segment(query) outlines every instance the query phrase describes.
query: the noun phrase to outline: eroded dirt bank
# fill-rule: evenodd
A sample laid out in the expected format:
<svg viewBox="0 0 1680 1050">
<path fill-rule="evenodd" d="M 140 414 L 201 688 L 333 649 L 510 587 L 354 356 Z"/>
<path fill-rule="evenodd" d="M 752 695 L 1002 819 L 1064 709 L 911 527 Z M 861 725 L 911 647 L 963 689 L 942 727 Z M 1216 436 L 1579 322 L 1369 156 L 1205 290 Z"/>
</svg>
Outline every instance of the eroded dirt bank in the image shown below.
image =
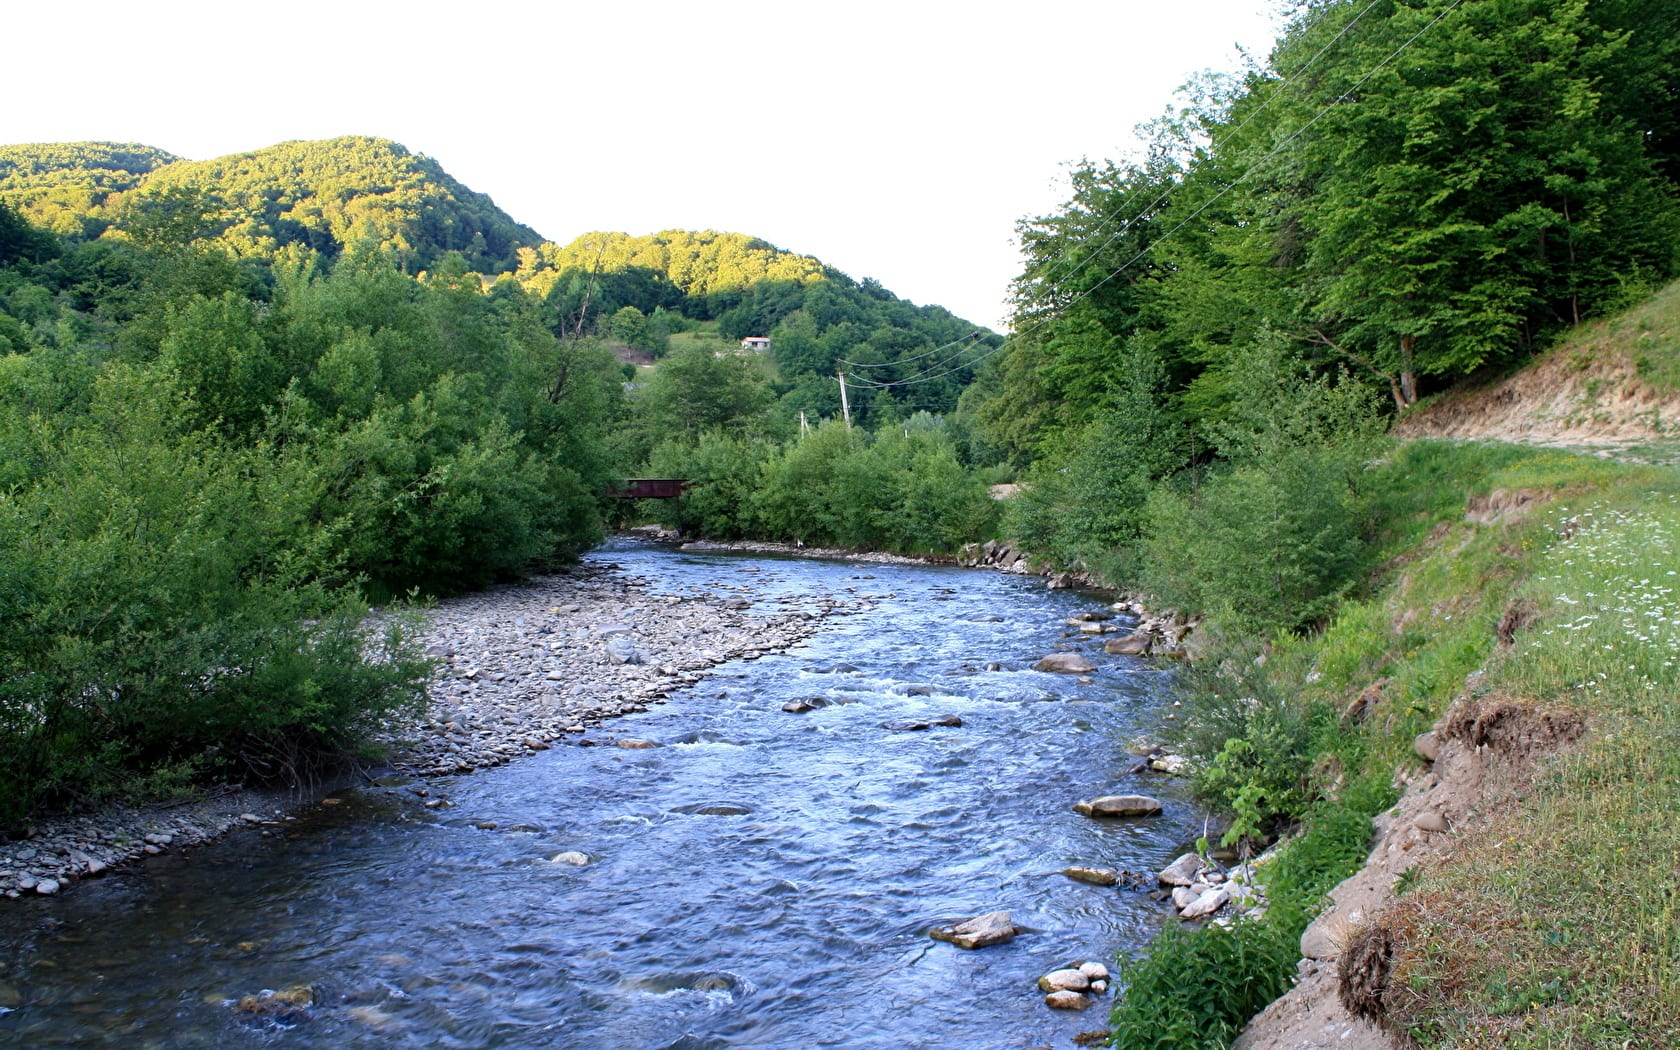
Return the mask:
<svg viewBox="0 0 1680 1050">
<path fill-rule="evenodd" d="M 1415 745 L 1421 766 L 1400 771 L 1406 789 L 1399 803 L 1375 819 L 1375 843 L 1365 867 L 1332 890 L 1330 906 L 1303 933 L 1297 985 L 1251 1021 L 1234 1045 L 1239 1050 L 1386 1050 L 1407 1045 L 1390 1029 L 1394 990 L 1387 980 L 1395 946 L 1388 922 L 1416 868 L 1441 858 L 1486 830 L 1487 817 L 1526 784 L 1538 765 L 1580 739 L 1585 729 L 1578 711 L 1517 698 L 1480 696 L 1474 676 L 1466 692 Z"/>
</svg>

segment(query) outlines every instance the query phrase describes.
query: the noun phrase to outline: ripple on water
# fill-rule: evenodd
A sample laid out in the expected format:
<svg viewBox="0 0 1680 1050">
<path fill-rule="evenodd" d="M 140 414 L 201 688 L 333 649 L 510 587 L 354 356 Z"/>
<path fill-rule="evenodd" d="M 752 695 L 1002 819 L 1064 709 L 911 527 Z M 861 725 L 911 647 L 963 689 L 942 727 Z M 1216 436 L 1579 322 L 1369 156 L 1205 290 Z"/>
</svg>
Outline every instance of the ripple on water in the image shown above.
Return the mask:
<svg viewBox="0 0 1680 1050">
<path fill-rule="evenodd" d="M 609 727 L 608 735 L 661 741 L 653 750 L 562 747 L 467 778 L 427 785 L 453 803 L 441 817 L 397 784 L 354 795 L 336 814 L 301 820 L 288 840 L 247 839 L 199 852 L 192 863 L 87 885 L 51 904 L 62 925 L 43 931 L 22 907 L 0 917 L 0 963 L 20 993 L 15 1013 L 0 1015 L 0 1044 L 129 1047 L 133 1030 L 164 1034 L 170 1046 L 551 1046 L 705 1049 L 826 1044 L 842 1032 L 847 1047 L 1059 1045 L 1094 1021 L 1049 1013 L 1031 987 L 1037 976 L 1072 959 L 1107 958 L 1148 938 L 1164 917 L 1145 895 L 1072 883 L 1055 872 L 1072 863 L 1155 871 L 1200 830 L 1175 784 L 1147 782 L 1169 805 L 1164 820 L 1096 823 L 1070 813 L 1071 802 L 1117 785 L 1118 746 L 1149 726 L 1166 673 L 1063 634 L 1062 621 L 1093 602 L 1019 578 L 937 569 L 680 555 L 628 544 L 607 553 L 661 594 L 756 597 L 751 616 L 857 589 L 884 597 L 876 610 L 834 619 L 797 653 L 721 669 L 719 679 Z M 301 982 L 324 993 L 300 1028 L 282 1036 L 237 1028 L 224 1001 Z M 927 930 L 1001 907 L 1029 930 L 1008 944 L 971 953 L 928 939 Z M 1089 686 L 1029 669 L 1046 651 L 1078 644 L 1099 666 Z M 894 734 L 882 721 L 960 714 L 964 727 Z M 781 711 L 786 701 L 817 695 L 834 702 L 801 715 Z M 547 862 L 564 850 L 587 855 L 585 867 Z M 79 986 L 97 959 L 97 991 Z"/>
</svg>

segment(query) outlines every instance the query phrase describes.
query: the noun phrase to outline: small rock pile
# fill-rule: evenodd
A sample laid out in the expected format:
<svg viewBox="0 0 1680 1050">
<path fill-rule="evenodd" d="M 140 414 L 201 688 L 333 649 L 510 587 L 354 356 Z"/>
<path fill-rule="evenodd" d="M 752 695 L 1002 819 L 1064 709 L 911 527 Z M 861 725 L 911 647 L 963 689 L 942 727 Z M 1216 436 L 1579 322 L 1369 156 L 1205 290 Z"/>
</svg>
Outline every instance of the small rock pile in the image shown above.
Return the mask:
<svg viewBox="0 0 1680 1050">
<path fill-rule="evenodd" d="M 1045 1004 L 1053 1009 L 1084 1010 L 1094 1003 L 1092 996 L 1107 993 L 1111 974 L 1103 963 L 1085 961 L 1052 971 L 1039 978 L 1037 984 L 1040 991 L 1045 993 Z"/>
<path fill-rule="evenodd" d="M 1223 870 L 1194 853 L 1185 853 L 1159 873 L 1158 879 L 1182 919 L 1197 920 L 1212 917 L 1229 905 L 1234 912 L 1257 918 L 1265 913 L 1264 885 L 1253 881 L 1251 869 Z"/>
</svg>

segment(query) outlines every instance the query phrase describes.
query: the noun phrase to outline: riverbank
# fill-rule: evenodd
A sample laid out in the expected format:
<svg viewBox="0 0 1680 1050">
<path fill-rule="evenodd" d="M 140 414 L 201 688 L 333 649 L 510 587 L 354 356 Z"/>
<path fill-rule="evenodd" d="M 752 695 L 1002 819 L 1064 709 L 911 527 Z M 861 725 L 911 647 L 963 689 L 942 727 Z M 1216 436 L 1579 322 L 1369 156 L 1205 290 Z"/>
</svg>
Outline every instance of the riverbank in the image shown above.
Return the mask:
<svg viewBox="0 0 1680 1050">
<path fill-rule="evenodd" d="M 721 583 L 706 596 L 667 594 L 609 563 L 585 564 L 568 571 L 440 602 L 427 612 L 424 645 L 436 664 L 423 717 L 386 728 L 378 742 L 386 752 L 384 771 L 424 778 L 458 774 L 499 764 L 565 742 L 584 746 L 600 742 L 587 734 L 618 715 L 644 710 L 679 688 L 694 685 L 718 664 L 780 651 L 806 638 L 829 619 L 868 608 L 867 595 L 786 597 L 772 601 L 752 598 L 750 583 Z M 212 843 L 237 827 L 255 827 L 271 834 L 332 792 L 380 772 L 364 768 L 289 791 L 228 789 L 182 802 L 110 808 L 37 824 L 25 839 L 0 845 L 0 890 L 7 898 L 57 894 L 79 879 L 94 877 L 166 852 L 179 852 Z"/>
</svg>

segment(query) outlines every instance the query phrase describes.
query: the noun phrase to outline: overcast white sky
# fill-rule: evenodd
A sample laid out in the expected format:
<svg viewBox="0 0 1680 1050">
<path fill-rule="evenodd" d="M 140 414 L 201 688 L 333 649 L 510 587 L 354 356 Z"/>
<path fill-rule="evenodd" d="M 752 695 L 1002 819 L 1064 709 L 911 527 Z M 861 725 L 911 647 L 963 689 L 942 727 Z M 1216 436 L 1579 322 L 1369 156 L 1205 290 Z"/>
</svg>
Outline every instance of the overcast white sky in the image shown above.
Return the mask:
<svg viewBox="0 0 1680 1050">
<path fill-rule="evenodd" d="M 943 305 L 969 320 L 1000 327 L 1009 281 L 1019 270 L 1013 223 L 1061 203 L 1067 162 L 1128 154 L 1134 125 L 1161 113 L 1178 86 L 1199 69 L 1237 69 L 1239 45 L 1264 58 L 1278 27 L 1274 0 L 910 0 L 812 4 L 748 0 L 503 2 L 478 5 L 309 0 L 288 4 L 167 0 L 59 4 L 21 0 L 6 13 L 8 105 L 0 112 L 0 143 L 96 140 L 145 143 L 196 160 L 290 141 L 358 133 L 389 138 L 438 160 L 451 174 L 548 238 L 564 243 L 589 230 L 714 229 L 746 233 L 818 258 L 856 278 L 873 277 L 902 298 Z"/>
</svg>

